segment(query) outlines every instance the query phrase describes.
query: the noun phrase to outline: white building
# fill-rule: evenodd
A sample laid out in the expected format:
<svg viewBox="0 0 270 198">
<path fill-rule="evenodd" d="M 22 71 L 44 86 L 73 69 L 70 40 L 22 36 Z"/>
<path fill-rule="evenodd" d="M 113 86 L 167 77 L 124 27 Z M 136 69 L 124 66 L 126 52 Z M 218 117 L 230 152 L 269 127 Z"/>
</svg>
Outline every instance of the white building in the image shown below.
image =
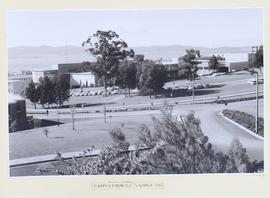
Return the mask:
<svg viewBox="0 0 270 198">
<path fill-rule="evenodd" d="M 15 94 L 22 94 L 25 90 L 25 89 L 32 80 L 32 75 L 23 75 L 19 74 L 21 75 L 13 75 L 8 77 L 8 93 Z"/>
<path fill-rule="evenodd" d="M 8 80 L 8 93 L 13 94 L 18 94 L 20 95 L 24 93 L 26 86 L 25 88 L 25 84 L 22 81 L 18 80 Z"/>
<path fill-rule="evenodd" d="M 33 82 L 36 83 L 38 83 L 40 78 L 42 77 L 43 78 L 46 76 L 50 78 L 51 79 L 55 78 L 57 75 L 57 70 L 55 69 L 41 69 L 37 70 L 33 70 L 32 73 Z"/>
<path fill-rule="evenodd" d="M 93 73 L 89 72 L 84 72 L 80 73 L 69 73 L 70 77 L 70 85 L 71 87 L 82 86 L 86 87 L 90 86 L 95 85 L 95 77 Z"/>
</svg>

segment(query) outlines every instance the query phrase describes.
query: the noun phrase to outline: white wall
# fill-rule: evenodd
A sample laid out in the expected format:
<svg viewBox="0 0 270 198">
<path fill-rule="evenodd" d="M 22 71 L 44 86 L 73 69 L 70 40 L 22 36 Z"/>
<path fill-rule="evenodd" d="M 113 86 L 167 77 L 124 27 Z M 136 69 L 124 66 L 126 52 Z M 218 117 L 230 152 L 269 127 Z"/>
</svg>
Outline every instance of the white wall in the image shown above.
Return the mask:
<svg viewBox="0 0 270 198">
<path fill-rule="evenodd" d="M 80 81 L 82 86 L 88 84 L 89 87 L 91 84 L 95 85 L 95 77 L 92 73 L 86 72 L 88 73 L 71 73 L 70 76 L 70 80 L 71 86 L 76 86 L 80 85 Z"/>
</svg>

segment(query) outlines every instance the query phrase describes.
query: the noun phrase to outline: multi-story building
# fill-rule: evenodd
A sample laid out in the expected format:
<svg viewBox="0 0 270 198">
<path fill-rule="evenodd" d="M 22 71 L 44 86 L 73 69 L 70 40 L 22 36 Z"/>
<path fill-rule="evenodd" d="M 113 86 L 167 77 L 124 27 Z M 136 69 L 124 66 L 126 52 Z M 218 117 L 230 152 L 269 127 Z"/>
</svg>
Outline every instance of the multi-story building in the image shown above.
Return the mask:
<svg viewBox="0 0 270 198">
<path fill-rule="evenodd" d="M 18 74 L 14 75 L 9 75 L 8 78 L 8 93 L 17 94 L 23 95 L 25 91 L 25 90 L 28 85 L 32 80 L 32 75 L 26 74 Z"/>
<path fill-rule="evenodd" d="M 44 78 L 46 76 L 50 78 L 51 79 L 55 79 L 53 78 L 57 77 L 57 69 L 40 69 L 38 70 L 33 70 L 32 73 L 32 78 L 34 83 L 38 83 L 40 78 Z"/>
<path fill-rule="evenodd" d="M 23 95 L 25 90 L 25 86 L 23 82 L 19 80 L 8 80 L 8 93 L 12 94 L 16 94 Z"/>
<path fill-rule="evenodd" d="M 206 57 L 201 57 L 196 59 L 197 64 L 198 62 L 197 66 L 198 72 L 197 70 L 197 75 L 201 76 L 208 75 L 214 72 L 228 72 L 228 67 L 224 57 L 218 57 L 218 63 L 216 69 L 212 69 L 209 67 L 209 63 L 211 59 L 211 56 L 204 56 Z M 184 75 L 184 65 L 185 63 L 180 59 L 179 64 L 179 68 L 178 73 L 179 77 L 180 75 Z"/>
<path fill-rule="evenodd" d="M 174 59 L 166 61 L 161 61 L 161 65 L 162 64 L 164 65 L 166 70 L 167 70 L 167 75 L 168 79 L 173 80 L 178 79 L 178 66 L 179 68 L 178 63 L 178 59 Z"/>
</svg>

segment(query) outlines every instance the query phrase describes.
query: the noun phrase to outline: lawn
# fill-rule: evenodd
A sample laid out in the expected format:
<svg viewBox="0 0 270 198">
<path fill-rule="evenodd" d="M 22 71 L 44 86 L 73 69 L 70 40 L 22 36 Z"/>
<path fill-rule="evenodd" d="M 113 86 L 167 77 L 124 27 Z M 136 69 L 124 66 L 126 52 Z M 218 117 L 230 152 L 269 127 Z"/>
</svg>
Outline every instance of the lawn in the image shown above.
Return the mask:
<svg viewBox="0 0 270 198">
<path fill-rule="evenodd" d="M 138 129 L 142 123 L 149 124 L 152 118 L 148 115 L 143 115 L 137 116 L 108 116 L 107 124 L 104 124 L 103 118 L 92 118 L 88 120 L 80 121 L 75 121 L 75 131 L 72 130 L 72 123 L 64 124 L 59 126 L 53 126 L 23 131 L 9 134 L 10 150 L 10 159 L 24 158 L 27 157 L 52 154 L 58 152 L 72 152 L 85 150 L 93 145 L 97 148 L 101 148 L 103 145 L 110 144 L 112 141 L 108 133 L 112 129 L 116 127 L 122 128 L 128 141 L 132 144 L 137 143 L 138 139 Z M 44 133 L 44 129 L 48 129 L 48 138 Z"/>
</svg>

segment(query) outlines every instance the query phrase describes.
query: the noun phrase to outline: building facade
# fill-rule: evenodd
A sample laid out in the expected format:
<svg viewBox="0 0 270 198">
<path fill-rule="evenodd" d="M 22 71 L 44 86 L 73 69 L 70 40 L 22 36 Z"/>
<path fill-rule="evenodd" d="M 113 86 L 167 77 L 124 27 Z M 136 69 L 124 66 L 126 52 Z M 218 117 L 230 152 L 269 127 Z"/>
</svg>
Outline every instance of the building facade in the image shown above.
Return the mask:
<svg viewBox="0 0 270 198">
<path fill-rule="evenodd" d="M 32 75 L 27 74 L 27 75 L 22 74 L 20 75 L 13 75 L 8 77 L 8 93 L 17 94 L 23 95 L 25 91 L 25 90 L 28 85 L 32 80 Z"/>
<path fill-rule="evenodd" d="M 95 75 L 94 75 L 90 72 L 83 72 L 81 73 L 69 73 L 70 83 L 71 88 L 76 87 L 85 87 L 94 86 L 96 82 Z"/>
<path fill-rule="evenodd" d="M 55 69 L 46 69 L 42 70 L 33 70 L 32 73 L 32 78 L 34 83 L 38 83 L 40 78 L 44 78 L 46 76 L 52 80 L 53 79 L 57 77 L 57 70 Z"/>
<path fill-rule="evenodd" d="M 21 130 L 24 130 L 28 128 L 26 112 L 26 106 L 25 99 L 22 98 L 17 95 L 11 94 L 9 94 L 8 103 L 8 110 L 9 128 L 9 132 L 13 132 Z"/>
</svg>

